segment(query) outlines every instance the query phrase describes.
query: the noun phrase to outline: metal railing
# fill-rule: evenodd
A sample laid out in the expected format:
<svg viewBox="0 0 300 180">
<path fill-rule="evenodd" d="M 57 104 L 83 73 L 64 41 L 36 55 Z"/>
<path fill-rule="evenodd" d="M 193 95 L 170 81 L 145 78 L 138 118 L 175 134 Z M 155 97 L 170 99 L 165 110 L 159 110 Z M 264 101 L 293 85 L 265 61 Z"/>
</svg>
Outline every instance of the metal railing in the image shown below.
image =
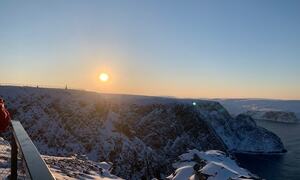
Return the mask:
<svg viewBox="0 0 300 180">
<path fill-rule="evenodd" d="M 18 168 L 18 152 L 19 150 L 23 158 L 26 168 L 27 175 L 28 175 L 30 179 L 35 180 L 53 180 L 55 179 L 49 169 L 45 162 L 40 155 L 40 154 L 28 135 L 23 127 L 19 121 L 12 120 L 12 124 L 13 134 L 11 146 L 11 180 L 17 180 L 18 176 L 17 172 Z"/>
</svg>

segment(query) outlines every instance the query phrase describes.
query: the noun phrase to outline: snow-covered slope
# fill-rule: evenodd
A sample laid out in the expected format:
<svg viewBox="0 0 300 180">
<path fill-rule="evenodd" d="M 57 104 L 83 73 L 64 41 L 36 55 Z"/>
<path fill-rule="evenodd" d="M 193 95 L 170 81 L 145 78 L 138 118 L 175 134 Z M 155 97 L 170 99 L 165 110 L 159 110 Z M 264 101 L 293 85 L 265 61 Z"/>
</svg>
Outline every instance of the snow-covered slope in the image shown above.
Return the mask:
<svg viewBox="0 0 300 180">
<path fill-rule="evenodd" d="M 47 89 L 24 87 L 0 87 L 0 96 L 4 98 L 14 118 L 20 121 L 38 148 L 40 152 L 47 155 L 62 156 L 68 156 L 74 153 L 84 155 L 94 161 L 114 162 L 113 173 L 127 179 L 139 179 L 145 177 L 163 177 L 173 171 L 170 165 L 179 155 L 190 149 L 197 149 L 203 151 L 214 149 L 225 151 L 251 152 L 268 153 L 285 151 L 283 145 L 277 136 L 261 127 L 257 127 L 254 121 L 245 116 L 241 116 L 236 119 L 231 117 L 227 111 L 219 103 L 211 101 L 184 99 L 123 95 L 113 95 L 73 90 Z"/>
<path fill-rule="evenodd" d="M 276 121 L 284 121 L 284 122 L 288 119 L 294 121 L 296 117 L 299 122 L 300 118 L 300 100 L 278 100 L 256 99 L 214 99 L 219 102 L 234 116 L 239 115 L 237 114 L 245 113 L 249 111 L 256 112 L 255 114 L 259 114 L 258 112 L 266 113 L 265 112 L 272 114 L 272 112 L 278 112 L 278 114 L 274 116 L 280 117 L 278 118 L 274 117 L 271 119 L 276 118 Z M 280 118 L 281 114 L 281 113 L 285 114 L 282 119 Z M 287 118 L 285 117 L 286 115 L 291 117 Z M 290 113 L 293 113 L 292 118 Z M 253 118 L 257 117 L 255 115 Z"/>
</svg>

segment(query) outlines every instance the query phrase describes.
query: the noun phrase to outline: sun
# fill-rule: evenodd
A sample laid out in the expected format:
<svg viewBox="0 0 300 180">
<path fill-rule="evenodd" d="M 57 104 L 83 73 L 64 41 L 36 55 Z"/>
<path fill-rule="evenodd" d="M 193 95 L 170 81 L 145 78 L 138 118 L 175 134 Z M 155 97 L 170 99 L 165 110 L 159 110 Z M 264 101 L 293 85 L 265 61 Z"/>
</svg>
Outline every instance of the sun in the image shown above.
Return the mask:
<svg viewBox="0 0 300 180">
<path fill-rule="evenodd" d="M 109 75 L 108 74 L 103 72 L 103 74 L 102 72 L 99 76 L 99 80 L 103 82 L 107 82 L 109 79 Z"/>
</svg>

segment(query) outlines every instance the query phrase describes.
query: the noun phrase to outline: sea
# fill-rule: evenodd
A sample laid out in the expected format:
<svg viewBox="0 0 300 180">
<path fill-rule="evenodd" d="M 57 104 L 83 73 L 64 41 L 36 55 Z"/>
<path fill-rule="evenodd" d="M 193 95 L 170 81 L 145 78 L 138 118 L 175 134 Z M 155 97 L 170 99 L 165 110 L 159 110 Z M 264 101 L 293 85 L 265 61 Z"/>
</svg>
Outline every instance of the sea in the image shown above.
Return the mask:
<svg viewBox="0 0 300 180">
<path fill-rule="evenodd" d="M 257 120 L 257 125 L 265 128 L 273 132 L 279 136 L 283 142 L 285 147 L 288 152 L 281 155 L 237 155 L 237 159 L 240 165 L 245 168 L 249 170 L 253 173 L 264 179 L 271 180 L 300 180 L 300 124 L 293 124 L 276 122 L 268 121 Z"/>
</svg>

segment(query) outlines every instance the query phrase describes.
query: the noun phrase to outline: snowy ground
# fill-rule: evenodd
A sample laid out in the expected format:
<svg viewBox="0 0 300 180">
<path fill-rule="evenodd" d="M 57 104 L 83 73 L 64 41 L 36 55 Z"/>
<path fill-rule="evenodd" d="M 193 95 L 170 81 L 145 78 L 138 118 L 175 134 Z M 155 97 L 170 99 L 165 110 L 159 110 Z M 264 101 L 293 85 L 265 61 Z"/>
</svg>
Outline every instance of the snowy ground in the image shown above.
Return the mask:
<svg viewBox="0 0 300 180">
<path fill-rule="evenodd" d="M 46 162 L 48 166 L 50 166 L 51 171 L 56 178 L 57 179 L 87 179 L 108 180 L 112 180 L 110 179 L 118 180 L 122 179 L 117 177 L 109 173 L 112 167 L 112 164 L 104 162 L 98 163 L 92 161 L 86 160 L 88 159 L 77 157 L 79 156 L 66 157 L 44 156 L 43 157 L 43 158 Z"/>
<path fill-rule="evenodd" d="M 2 138 L 0 138 L 0 179 L 2 179 L 6 177 L 10 174 L 10 152 L 11 148 L 10 147 L 9 142 L 6 141 Z"/>
<path fill-rule="evenodd" d="M 70 180 L 75 179 L 83 179 L 106 180 L 120 180 L 122 179 L 109 173 L 112 168 L 112 164 L 104 162 L 98 163 L 88 160 L 83 157 L 74 156 L 68 157 L 64 157 L 46 156 L 42 155 L 42 156 L 46 163 L 49 167 L 54 176 L 58 180 L 62 180 L 66 179 Z M 0 137 L 0 179 L 5 179 L 10 173 L 10 154 L 11 148 L 9 142 Z M 20 179 L 26 179 L 23 174 Z"/>
</svg>

